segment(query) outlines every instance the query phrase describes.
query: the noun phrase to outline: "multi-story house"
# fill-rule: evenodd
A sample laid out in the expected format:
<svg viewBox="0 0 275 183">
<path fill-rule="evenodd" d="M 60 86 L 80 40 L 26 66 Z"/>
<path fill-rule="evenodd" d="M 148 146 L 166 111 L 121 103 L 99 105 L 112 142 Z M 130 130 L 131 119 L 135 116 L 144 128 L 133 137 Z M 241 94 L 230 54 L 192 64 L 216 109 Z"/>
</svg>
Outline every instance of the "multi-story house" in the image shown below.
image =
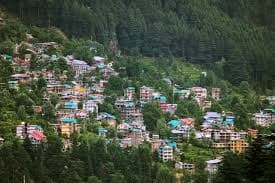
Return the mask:
<svg viewBox="0 0 275 183">
<path fill-rule="evenodd" d="M 195 98 L 197 101 L 200 107 L 203 107 L 207 96 L 207 90 L 206 88 L 198 87 L 193 87 L 188 89 L 190 90 L 190 91 L 195 94 Z"/>
<path fill-rule="evenodd" d="M 195 171 L 195 165 L 190 163 L 176 162 L 175 164 L 175 168 L 178 169 L 184 169 L 190 172 L 190 173 L 194 173 Z"/>
<path fill-rule="evenodd" d="M 84 101 L 83 104 L 83 109 L 88 112 L 93 113 L 99 114 L 98 113 L 98 106 L 96 102 L 92 100 L 86 100 L 88 101 Z"/>
<path fill-rule="evenodd" d="M 110 114 L 105 112 L 102 112 L 98 114 L 96 119 L 99 121 L 102 121 L 103 120 L 107 121 L 110 126 L 115 127 L 116 127 L 116 117 Z"/>
<path fill-rule="evenodd" d="M 19 125 L 16 126 L 16 137 L 20 138 L 21 139 L 27 138 L 27 137 L 31 140 L 32 144 L 37 144 L 41 142 L 45 137 L 43 133 L 43 129 L 38 125 L 30 125 L 26 123 Z"/>
<path fill-rule="evenodd" d="M 275 120 L 275 115 L 272 116 L 272 113 L 267 113 L 262 112 L 258 113 L 255 113 L 254 115 L 254 119 L 253 117 L 254 121 L 255 119 L 256 125 L 266 127 L 270 126 L 272 123 L 272 118 L 274 118 Z"/>
<path fill-rule="evenodd" d="M 159 135 L 152 135 L 152 137 L 150 141 L 152 150 L 153 152 L 159 149 L 159 148 L 163 143 L 163 142 L 159 137 Z"/>
<path fill-rule="evenodd" d="M 159 149 L 158 153 L 159 151 L 159 157 L 162 161 L 166 162 L 164 161 L 172 160 L 173 158 L 173 149 L 172 147 L 165 144 L 161 144 L 163 145 L 160 145 Z"/>
<path fill-rule="evenodd" d="M 128 87 L 128 88 L 124 90 L 124 96 L 129 100 L 133 100 L 135 96 L 135 88 L 133 87 Z"/>
<path fill-rule="evenodd" d="M 212 176 L 217 173 L 218 169 L 219 166 L 222 161 L 223 160 L 217 159 L 212 159 L 214 160 L 210 160 L 206 161 L 206 163 L 207 165 L 205 170 L 211 175 L 209 176 Z"/>
<path fill-rule="evenodd" d="M 91 69 L 89 65 L 84 61 L 80 60 L 72 60 L 70 64 L 75 72 L 77 77 L 81 74 L 85 74 L 86 73 Z"/>
<path fill-rule="evenodd" d="M 149 102 L 151 101 L 153 96 L 154 91 L 155 90 L 150 87 L 144 86 L 143 86 L 141 87 L 140 88 L 140 101 Z"/>
<path fill-rule="evenodd" d="M 213 148 L 218 149 L 224 151 L 231 151 L 235 153 L 242 153 L 247 149 L 249 145 L 245 140 L 241 139 L 237 140 L 232 140 L 228 142 L 218 143 L 213 143 L 212 146 Z"/>
</svg>

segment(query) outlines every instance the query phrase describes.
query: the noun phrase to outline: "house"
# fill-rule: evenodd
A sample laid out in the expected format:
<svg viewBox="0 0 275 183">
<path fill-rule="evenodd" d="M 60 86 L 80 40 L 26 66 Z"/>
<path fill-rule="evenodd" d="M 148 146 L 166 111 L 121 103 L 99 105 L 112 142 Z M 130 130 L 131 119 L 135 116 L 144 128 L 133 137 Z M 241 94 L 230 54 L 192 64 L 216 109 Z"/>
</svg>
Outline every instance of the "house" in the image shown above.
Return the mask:
<svg viewBox="0 0 275 183">
<path fill-rule="evenodd" d="M 154 89 L 151 88 L 146 86 L 142 86 L 141 88 L 140 86 L 140 101 L 149 102 L 152 100 Z"/>
<path fill-rule="evenodd" d="M 78 109 L 78 103 L 75 101 L 67 101 L 69 102 L 65 102 L 64 105 L 64 109 L 67 109 L 74 110 Z"/>
<path fill-rule="evenodd" d="M 136 122 L 140 123 L 141 121 L 143 124 L 143 115 L 140 111 L 136 110 L 136 112 L 131 113 L 129 116 L 129 120 L 131 123 Z"/>
<path fill-rule="evenodd" d="M 49 84 L 48 83 L 47 88 L 48 93 L 55 93 L 59 95 L 59 96 L 64 95 L 65 90 L 65 88 L 66 90 L 65 85 L 55 84 Z"/>
<path fill-rule="evenodd" d="M 159 157 L 163 162 L 164 160 L 164 162 L 169 160 L 173 160 L 173 148 L 165 144 L 161 144 L 163 145 L 160 145 L 158 153 L 159 153 Z"/>
<path fill-rule="evenodd" d="M 171 115 L 174 114 L 177 108 L 177 104 L 170 104 L 162 103 L 161 102 L 160 107 L 164 113 L 170 113 Z"/>
<path fill-rule="evenodd" d="M 122 121 L 129 122 L 131 122 L 131 115 L 140 111 L 136 110 L 135 105 L 133 102 L 128 102 L 124 104 L 121 110 L 121 117 Z"/>
<path fill-rule="evenodd" d="M 126 123 L 121 123 L 123 124 L 119 124 L 117 127 L 117 133 L 121 134 L 123 136 L 127 136 L 129 133 L 133 128 L 130 124 Z"/>
<path fill-rule="evenodd" d="M 110 114 L 105 112 L 102 112 L 98 114 L 97 119 L 99 121 L 106 120 L 110 126 L 115 127 L 116 125 L 116 117 Z"/>
<path fill-rule="evenodd" d="M 135 88 L 133 87 L 128 87 L 128 88 L 124 90 L 124 96 L 129 100 L 133 100 L 135 95 Z"/>
<path fill-rule="evenodd" d="M 258 134 L 258 130 L 249 128 L 247 130 L 249 136 L 254 139 L 257 138 Z"/>
<path fill-rule="evenodd" d="M 165 96 L 161 95 L 158 93 L 153 93 L 153 99 L 161 104 L 159 105 L 161 106 L 162 104 L 166 104 L 167 98 Z"/>
<path fill-rule="evenodd" d="M 242 132 L 244 131 L 239 132 L 236 132 L 232 130 L 213 130 L 211 133 L 212 139 L 217 142 L 226 142 L 230 141 L 235 140 L 245 139 L 247 135 L 247 132 Z"/>
<path fill-rule="evenodd" d="M 80 76 L 78 75 L 86 73 L 90 70 L 90 67 L 85 61 L 79 60 L 73 60 L 71 63 L 71 65 L 73 69 L 76 73 L 76 76 Z"/>
<path fill-rule="evenodd" d="M 102 128 L 98 128 L 98 135 L 102 137 L 106 137 L 107 135 L 108 130 L 105 130 L 107 129 L 100 127 Z"/>
<path fill-rule="evenodd" d="M 99 83 L 100 88 L 105 88 L 108 83 L 108 81 L 106 80 L 100 80 Z"/>
<path fill-rule="evenodd" d="M 188 89 L 190 90 L 190 91 L 195 94 L 195 97 L 201 99 L 206 99 L 207 95 L 207 89 L 206 88 L 198 87 L 193 87 Z"/>
<path fill-rule="evenodd" d="M 33 109 L 34 113 L 41 114 L 42 112 L 42 106 L 33 106 Z"/>
<path fill-rule="evenodd" d="M 190 163 L 176 162 L 175 165 L 175 169 L 183 169 L 189 171 L 190 173 L 194 173 L 195 171 L 195 165 Z"/>
<path fill-rule="evenodd" d="M 271 105 L 275 105 L 275 96 L 269 96 L 265 98 L 269 101 L 270 106 Z"/>
<path fill-rule="evenodd" d="M 17 90 L 19 85 L 18 82 L 19 81 L 8 81 L 8 84 L 9 88 L 14 89 L 16 89 Z"/>
<path fill-rule="evenodd" d="M 93 64 L 104 64 L 105 58 L 103 57 L 98 56 L 94 56 L 92 59 Z"/>
<path fill-rule="evenodd" d="M 31 140 L 32 144 L 36 144 L 40 143 L 44 138 L 45 140 L 45 136 L 44 136 L 42 127 L 38 125 L 31 125 L 26 123 L 22 123 L 24 124 L 18 125 L 16 127 L 16 137 L 21 138 L 19 139 L 24 139 L 28 137 Z"/>
<path fill-rule="evenodd" d="M 71 121 L 69 120 L 62 120 L 64 121 L 60 124 L 60 128 L 61 134 L 66 135 L 68 137 L 70 137 L 71 134 L 75 132 L 76 133 L 80 133 L 80 126 L 79 124 L 75 124 L 77 123 L 73 121 L 75 120 L 70 120 L 73 122 L 64 122 L 67 121 Z"/>
<path fill-rule="evenodd" d="M 221 89 L 219 88 L 212 88 L 212 93 L 211 91 L 212 97 L 213 99 L 218 101 L 219 99 L 220 101 L 220 93 Z"/>
<path fill-rule="evenodd" d="M 83 109 L 88 112 L 93 113 L 99 114 L 98 113 L 98 106 L 96 102 L 92 100 L 86 100 L 88 101 L 84 101 L 83 104 Z"/>
<path fill-rule="evenodd" d="M 270 126 L 272 123 L 272 117 L 274 118 L 271 113 L 267 113 L 261 112 L 259 113 L 255 113 L 254 115 L 254 119 L 253 117 L 254 121 L 255 119 L 256 125 L 266 127 Z"/>
<path fill-rule="evenodd" d="M 212 146 L 213 148 L 218 149 L 224 151 L 231 151 L 235 153 L 242 153 L 247 149 L 249 145 L 245 140 L 241 139 L 239 140 L 232 140 L 228 142 L 218 143 L 213 143 Z"/>
<path fill-rule="evenodd" d="M 178 95 L 181 99 L 188 98 L 190 96 L 191 92 L 190 90 L 182 90 L 174 88 L 174 94 Z"/>
<path fill-rule="evenodd" d="M 172 120 L 167 123 L 169 127 L 175 129 L 175 128 L 179 128 L 181 125 L 181 121 L 176 119 L 174 120 Z"/>
<path fill-rule="evenodd" d="M 220 123 L 222 122 L 222 118 L 221 114 L 220 114 L 216 112 L 207 112 L 204 116 L 204 121 L 202 126 L 205 128 L 210 127 L 214 124 Z"/>
<path fill-rule="evenodd" d="M 130 100 L 122 98 L 118 98 L 115 103 L 115 106 L 119 109 L 121 110 L 123 108 L 125 104 L 128 104 L 133 103 L 132 100 Z"/>
<path fill-rule="evenodd" d="M 231 114 L 227 115 L 226 115 L 224 120 L 223 121 L 224 126 L 225 125 L 234 126 L 234 123 L 235 117 Z"/>
<path fill-rule="evenodd" d="M 193 118 L 183 118 L 181 119 L 180 120 L 182 125 L 187 126 L 190 128 L 194 128 L 195 124 L 195 119 Z"/>
<path fill-rule="evenodd" d="M 214 160 L 210 160 L 206 161 L 206 168 L 205 170 L 212 176 L 217 173 L 219 165 L 221 164 L 222 160 L 218 159 L 212 159 Z"/>
<path fill-rule="evenodd" d="M 190 134 L 190 128 L 186 126 L 181 126 L 180 128 L 171 130 L 172 135 L 178 137 L 183 138 L 181 137 L 185 138 L 189 138 Z"/>
<path fill-rule="evenodd" d="M 116 76 L 120 73 L 115 72 L 115 70 L 111 67 L 104 65 L 100 64 L 96 66 L 100 69 L 101 69 L 101 73 L 102 72 L 104 77 L 107 78 L 109 78 L 111 76 Z"/>
<path fill-rule="evenodd" d="M 26 83 L 30 81 L 31 81 L 31 79 L 30 75 L 26 74 L 15 74 L 11 76 L 11 78 L 13 81 L 17 81 L 21 83 Z"/>
<path fill-rule="evenodd" d="M 154 135 L 156 134 L 152 135 L 152 137 L 150 141 L 152 150 L 153 152 L 159 149 L 159 148 L 163 143 L 163 142 L 159 137 L 159 135 Z"/>
<path fill-rule="evenodd" d="M 238 140 L 233 140 L 229 142 L 228 143 L 230 152 L 231 151 L 232 151 L 236 153 L 242 153 L 248 148 L 249 144 L 242 139 Z"/>
<path fill-rule="evenodd" d="M 77 110 L 75 113 L 75 117 L 78 118 L 85 119 L 89 118 L 89 112 L 88 112 L 84 110 Z"/>
</svg>

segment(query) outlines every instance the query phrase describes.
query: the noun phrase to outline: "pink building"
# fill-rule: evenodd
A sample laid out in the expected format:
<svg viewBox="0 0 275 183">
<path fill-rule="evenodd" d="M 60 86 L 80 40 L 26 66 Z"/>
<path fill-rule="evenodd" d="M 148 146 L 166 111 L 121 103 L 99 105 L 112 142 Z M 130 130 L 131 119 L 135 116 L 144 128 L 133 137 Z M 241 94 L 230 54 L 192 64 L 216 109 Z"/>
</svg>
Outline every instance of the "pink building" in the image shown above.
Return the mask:
<svg viewBox="0 0 275 183">
<path fill-rule="evenodd" d="M 148 102 L 152 100 L 153 92 L 155 91 L 151 88 L 146 86 L 142 86 L 140 89 L 140 101 Z"/>
</svg>

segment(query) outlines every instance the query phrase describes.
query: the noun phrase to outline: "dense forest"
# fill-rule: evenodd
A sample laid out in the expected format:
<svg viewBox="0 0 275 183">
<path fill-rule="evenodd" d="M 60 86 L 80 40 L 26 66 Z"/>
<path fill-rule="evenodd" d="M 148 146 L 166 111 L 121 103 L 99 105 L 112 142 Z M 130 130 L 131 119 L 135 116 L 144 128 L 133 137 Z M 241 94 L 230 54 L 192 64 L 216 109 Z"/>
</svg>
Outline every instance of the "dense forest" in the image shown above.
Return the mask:
<svg viewBox="0 0 275 183">
<path fill-rule="evenodd" d="M 220 0 L 149 0 L 65 0 L 1 0 L 0 2 L 30 25 L 49 26 L 59 27 L 68 35 L 74 37 L 94 38 L 94 39 L 115 51 L 119 48 L 123 53 L 132 55 L 141 54 L 152 57 L 152 56 L 181 57 L 191 62 L 201 64 L 210 68 L 214 65 L 221 64 L 226 72 L 221 76 L 237 86 L 242 81 L 249 81 L 258 90 L 263 91 L 267 88 L 272 90 L 274 85 L 275 55 L 275 2 L 272 0 L 260 1 L 262 0 L 236 0 L 232 1 Z"/>
</svg>

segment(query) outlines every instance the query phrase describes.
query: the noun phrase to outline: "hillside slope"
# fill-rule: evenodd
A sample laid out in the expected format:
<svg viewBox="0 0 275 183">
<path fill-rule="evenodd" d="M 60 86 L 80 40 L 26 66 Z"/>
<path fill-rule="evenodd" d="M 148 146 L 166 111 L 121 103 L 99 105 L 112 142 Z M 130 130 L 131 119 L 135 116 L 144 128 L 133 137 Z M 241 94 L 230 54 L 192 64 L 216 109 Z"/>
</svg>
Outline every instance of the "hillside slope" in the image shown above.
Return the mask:
<svg viewBox="0 0 275 183">
<path fill-rule="evenodd" d="M 258 0 L 251 1 L 245 0 L 236 0 L 232 2 L 211 0 L 168 0 L 164 1 L 158 0 L 153 0 L 149 1 L 145 0 L 99 0 L 73 0 L 33 1 L 29 0 L 25 1 L 7 0 L 1 0 L 0 2 L 29 24 L 44 26 L 55 26 L 60 28 L 67 34 L 71 36 L 88 37 L 93 37 L 107 47 L 118 41 L 120 47 L 124 53 L 131 54 L 141 53 L 147 56 L 170 56 L 183 57 L 192 62 L 205 65 L 211 67 L 216 62 L 225 57 L 224 70 L 224 78 L 237 85 L 244 80 L 249 81 L 262 89 L 274 87 L 275 54 L 274 11 L 275 4 L 272 0 L 268 0 L 263 2 Z"/>
</svg>

